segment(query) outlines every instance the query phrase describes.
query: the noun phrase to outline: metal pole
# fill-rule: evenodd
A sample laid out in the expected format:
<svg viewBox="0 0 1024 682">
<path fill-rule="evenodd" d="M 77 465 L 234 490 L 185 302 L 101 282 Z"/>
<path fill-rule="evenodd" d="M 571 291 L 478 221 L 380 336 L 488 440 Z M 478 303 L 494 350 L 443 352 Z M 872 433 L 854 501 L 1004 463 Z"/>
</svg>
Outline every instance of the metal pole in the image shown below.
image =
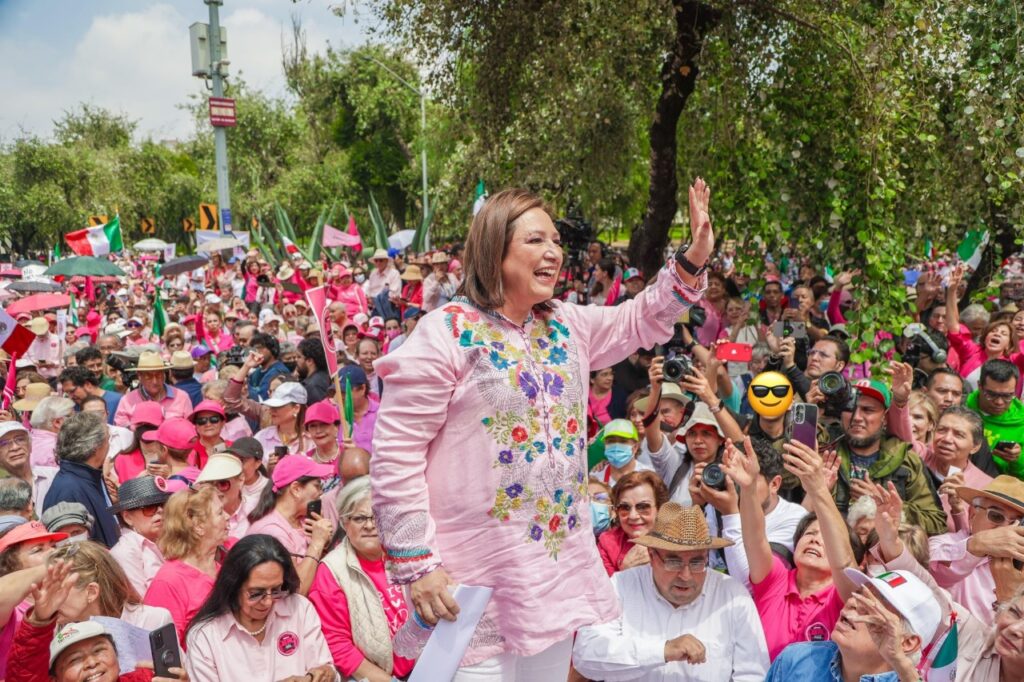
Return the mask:
<svg viewBox="0 0 1024 682">
<path fill-rule="evenodd" d="M 220 228 L 222 234 L 230 232 L 232 222 L 230 198 L 226 136 L 226 127 L 214 126 L 215 160 Z M 209 6 L 209 28 L 208 33 L 213 97 L 224 97 L 224 85 L 221 73 L 221 45 L 219 19 L 219 7 L 224 0 L 203 0 Z"/>
</svg>

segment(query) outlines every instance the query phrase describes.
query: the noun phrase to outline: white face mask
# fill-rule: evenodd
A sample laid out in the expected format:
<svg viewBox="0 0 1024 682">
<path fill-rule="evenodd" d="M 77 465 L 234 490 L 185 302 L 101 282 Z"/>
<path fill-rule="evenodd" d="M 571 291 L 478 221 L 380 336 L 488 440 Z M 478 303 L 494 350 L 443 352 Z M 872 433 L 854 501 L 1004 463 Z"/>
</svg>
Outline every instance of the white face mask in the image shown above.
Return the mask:
<svg viewBox="0 0 1024 682">
<path fill-rule="evenodd" d="M 363 283 L 365 280 L 365 276 L 362 274 L 357 274 L 354 279 L 356 283 Z"/>
</svg>

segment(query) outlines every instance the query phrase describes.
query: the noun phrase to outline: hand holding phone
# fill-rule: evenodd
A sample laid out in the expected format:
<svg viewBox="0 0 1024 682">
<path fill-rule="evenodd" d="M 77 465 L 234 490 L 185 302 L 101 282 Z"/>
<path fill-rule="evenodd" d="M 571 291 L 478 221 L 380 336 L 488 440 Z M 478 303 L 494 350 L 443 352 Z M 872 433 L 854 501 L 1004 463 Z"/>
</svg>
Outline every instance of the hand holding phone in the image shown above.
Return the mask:
<svg viewBox="0 0 1024 682">
<path fill-rule="evenodd" d="M 180 649 L 178 645 L 175 627 L 174 623 L 169 623 L 149 633 L 150 648 L 155 676 L 176 677 L 170 672 L 170 668 L 182 668 Z"/>
<path fill-rule="evenodd" d="M 322 499 L 317 499 L 306 504 L 306 516 L 309 518 L 313 518 L 314 513 L 318 516 L 322 515 Z"/>
<path fill-rule="evenodd" d="M 716 348 L 715 353 L 717 359 L 727 362 L 749 362 L 752 358 L 752 346 L 749 344 L 728 342 L 719 344 Z"/>
</svg>

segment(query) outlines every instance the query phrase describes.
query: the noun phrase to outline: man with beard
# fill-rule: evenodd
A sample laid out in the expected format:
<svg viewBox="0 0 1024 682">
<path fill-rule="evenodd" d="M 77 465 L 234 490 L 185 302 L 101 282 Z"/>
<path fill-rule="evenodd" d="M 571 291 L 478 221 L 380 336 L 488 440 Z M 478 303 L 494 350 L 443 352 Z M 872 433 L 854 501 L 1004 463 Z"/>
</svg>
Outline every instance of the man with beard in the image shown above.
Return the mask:
<svg viewBox="0 0 1024 682">
<path fill-rule="evenodd" d="M 308 404 L 313 405 L 327 398 L 332 392 L 332 383 L 328 368 L 325 351 L 322 342 L 318 337 L 303 339 L 297 346 L 298 357 L 296 372 L 301 383 L 307 392 Z"/>
<path fill-rule="evenodd" d="M 833 493 L 838 508 L 845 515 L 851 503 L 863 496 L 872 494 L 874 483 L 885 487 L 891 481 L 904 502 L 906 522 L 921 526 L 930 536 L 946 532 L 946 518 L 920 458 L 913 450 L 911 444 L 886 434 L 886 417 L 893 398 L 889 387 L 877 379 L 865 379 L 856 383 L 857 396 L 856 405 L 852 412 L 844 412 L 841 419 L 843 436 L 837 447 L 840 464 L 837 481 Z"/>
</svg>

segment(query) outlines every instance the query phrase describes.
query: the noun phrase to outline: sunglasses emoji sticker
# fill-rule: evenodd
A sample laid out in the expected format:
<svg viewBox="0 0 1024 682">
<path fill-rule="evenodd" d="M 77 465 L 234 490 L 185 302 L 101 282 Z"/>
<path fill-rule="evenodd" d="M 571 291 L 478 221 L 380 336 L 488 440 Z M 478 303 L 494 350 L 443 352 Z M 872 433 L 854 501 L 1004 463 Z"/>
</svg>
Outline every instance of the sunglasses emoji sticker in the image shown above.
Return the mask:
<svg viewBox="0 0 1024 682">
<path fill-rule="evenodd" d="M 782 416 L 789 408 L 793 400 L 793 389 L 791 384 L 785 376 L 777 372 L 765 372 L 758 375 L 752 380 L 748 390 L 748 401 L 754 411 L 763 417 L 772 418 Z"/>
</svg>

